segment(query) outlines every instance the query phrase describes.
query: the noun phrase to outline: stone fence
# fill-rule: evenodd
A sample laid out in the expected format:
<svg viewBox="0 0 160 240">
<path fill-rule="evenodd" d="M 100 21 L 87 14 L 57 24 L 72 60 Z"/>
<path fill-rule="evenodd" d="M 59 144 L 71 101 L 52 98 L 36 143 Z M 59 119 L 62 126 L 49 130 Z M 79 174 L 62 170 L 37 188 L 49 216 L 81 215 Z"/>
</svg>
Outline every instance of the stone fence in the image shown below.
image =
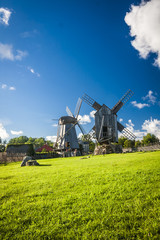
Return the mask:
<svg viewBox="0 0 160 240">
<path fill-rule="evenodd" d="M 26 155 L 26 153 L 14 153 L 0 152 L 0 164 L 4 164 L 12 162 L 16 162 L 24 160 L 23 159 Z M 38 159 L 45 159 L 59 157 L 59 154 L 55 153 L 47 153 L 45 154 L 35 154 L 32 158 L 37 160 Z"/>
<path fill-rule="evenodd" d="M 160 144 L 151 144 L 147 146 L 143 146 L 135 148 L 123 148 L 123 153 L 127 152 L 131 152 L 135 151 L 140 152 L 147 151 L 151 151 L 160 150 Z"/>
<path fill-rule="evenodd" d="M 24 156 L 27 156 L 23 153 L 12 153 L 0 152 L 0 164 L 4 164 L 12 162 L 16 162 L 21 161 L 23 160 Z"/>
</svg>

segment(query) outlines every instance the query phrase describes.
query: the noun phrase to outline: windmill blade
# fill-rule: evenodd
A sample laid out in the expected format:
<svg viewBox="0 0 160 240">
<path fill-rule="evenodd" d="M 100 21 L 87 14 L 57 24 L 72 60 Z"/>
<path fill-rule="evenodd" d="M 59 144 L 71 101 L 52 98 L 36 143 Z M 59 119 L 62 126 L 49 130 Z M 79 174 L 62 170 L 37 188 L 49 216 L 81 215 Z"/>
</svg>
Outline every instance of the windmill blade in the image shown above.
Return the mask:
<svg viewBox="0 0 160 240">
<path fill-rule="evenodd" d="M 82 100 L 88 104 L 88 105 L 92 107 L 96 110 L 98 111 L 102 106 L 93 99 L 86 94 L 85 93 L 82 97 Z"/>
<path fill-rule="evenodd" d="M 68 107 L 67 105 L 66 109 L 66 113 L 67 111 L 68 116 L 74 117 L 74 116 Z"/>
<path fill-rule="evenodd" d="M 119 131 L 123 134 L 123 136 L 131 140 L 135 140 L 136 138 L 136 137 L 129 129 L 125 128 L 122 124 L 117 121 L 117 127 Z"/>
<path fill-rule="evenodd" d="M 134 93 L 129 89 L 125 94 L 117 103 L 112 109 L 112 112 L 115 114 L 119 111 L 126 102 L 131 98 Z"/>
<path fill-rule="evenodd" d="M 83 135 L 85 135 L 85 131 L 80 123 L 77 122 L 77 124 L 81 131 Z"/>
<path fill-rule="evenodd" d="M 77 102 L 77 105 L 76 106 L 74 115 L 76 119 L 78 117 L 81 106 L 82 102 L 82 99 L 80 97 Z"/>
</svg>

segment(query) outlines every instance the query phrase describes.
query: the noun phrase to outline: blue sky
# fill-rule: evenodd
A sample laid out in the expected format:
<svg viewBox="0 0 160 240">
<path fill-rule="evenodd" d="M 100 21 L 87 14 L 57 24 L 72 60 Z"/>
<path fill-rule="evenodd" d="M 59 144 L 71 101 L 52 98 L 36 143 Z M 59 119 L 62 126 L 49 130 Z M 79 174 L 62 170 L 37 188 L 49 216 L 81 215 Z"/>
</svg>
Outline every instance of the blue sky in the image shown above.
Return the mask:
<svg viewBox="0 0 160 240">
<path fill-rule="evenodd" d="M 0 7 L 0 122 L 0 137 L 7 140 L 20 135 L 36 137 L 55 138 L 57 131 L 56 122 L 52 122 L 52 118 L 57 118 L 66 115 L 66 105 L 73 113 L 79 97 L 86 93 L 101 104 L 105 103 L 108 107 L 112 107 L 129 88 L 135 93 L 130 100 L 118 113 L 118 118 L 140 138 L 149 131 L 160 137 L 160 56 L 160 48 L 159 44 L 160 40 L 160 24 L 158 20 L 160 13 L 160 5 L 157 0 L 146 1 L 143 5 L 141 1 L 127 0 L 103 1 L 99 0 L 71 1 L 48 1 L 36 1 L 0 0 Z M 83 102 L 80 113 L 84 129 L 88 132 L 95 122 L 90 113 L 93 109 Z M 145 24 L 142 19 L 147 19 L 150 24 Z M 152 11 L 147 15 L 147 9 Z M 135 16 L 135 10 L 140 14 Z"/>
</svg>

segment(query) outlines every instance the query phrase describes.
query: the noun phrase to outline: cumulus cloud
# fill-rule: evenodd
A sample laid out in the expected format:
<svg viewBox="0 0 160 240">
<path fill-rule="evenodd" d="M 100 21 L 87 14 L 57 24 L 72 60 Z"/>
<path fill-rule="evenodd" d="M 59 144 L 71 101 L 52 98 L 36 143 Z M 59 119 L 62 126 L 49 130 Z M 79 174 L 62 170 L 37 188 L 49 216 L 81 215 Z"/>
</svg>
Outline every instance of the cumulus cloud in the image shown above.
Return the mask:
<svg viewBox="0 0 160 240">
<path fill-rule="evenodd" d="M 14 135 L 22 135 L 23 133 L 23 131 L 17 131 L 11 130 L 11 134 Z"/>
<path fill-rule="evenodd" d="M 16 88 L 12 86 L 8 88 L 10 89 L 8 90 L 15 91 L 16 89 Z"/>
<path fill-rule="evenodd" d="M 131 42 L 132 46 L 137 50 L 139 51 L 140 58 L 141 57 L 145 59 L 148 57 L 149 53 L 155 53 L 157 56 L 154 62 L 154 65 L 159 67 L 160 68 L 160 19 L 160 1 L 158 0 L 154 0 L 146 1 L 142 0 L 142 1 L 139 6 L 131 5 L 131 7 L 130 12 L 126 12 L 125 20 L 126 24 L 130 27 L 130 35 L 135 38 Z"/>
<path fill-rule="evenodd" d="M 95 118 L 95 115 L 96 111 L 94 110 L 90 112 L 90 116 L 91 118 Z"/>
<path fill-rule="evenodd" d="M 14 55 L 13 46 L 10 44 L 4 44 L 0 43 L 0 59 L 4 60 L 4 59 L 13 61 L 16 60 L 22 60 L 22 58 L 24 58 L 27 54 L 27 52 L 25 51 L 17 50 L 15 54 Z"/>
<path fill-rule="evenodd" d="M 40 74 L 38 72 L 34 72 L 36 71 L 32 68 L 30 67 L 28 67 L 28 69 L 30 72 L 38 77 L 40 77 Z"/>
<path fill-rule="evenodd" d="M 160 139 L 160 120 L 156 119 L 152 119 L 152 118 L 148 120 L 145 120 L 142 125 L 140 130 L 135 130 L 134 126 L 135 126 L 130 118 L 130 121 L 129 119 L 127 124 L 126 122 L 126 128 L 130 130 L 136 137 L 136 140 L 142 140 L 143 136 L 147 135 L 147 133 L 149 133 L 153 134 Z"/>
<path fill-rule="evenodd" d="M 9 138 L 9 135 L 4 127 L 2 123 L 0 123 L 0 135 L 1 139 L 5 139 Z"/>
<path fill-rule="evenodd" d="M 123 119 L 121 118 L 120 117 L 119 122 L 123 122 Z"/>
<path fill-rule="evenodd" d="M 149 107 L 150 105 L 146 103 L 137 103 L 137 101 L 132 101 L 131 103 L 133 106 L 138 108 L 141 109 L 145 107 Z"/>
<path fill-rule="evenodd" d="M 145 136 L 147 133 L 143 131 L 139 130 L 135 130 L 134 127 L 136 125 L 133 124 L 131 119 L 127 121 L 129 122 L 127 123 L 126 124 L 126 128 L 130 131 L 136 136 L 136 140 L 142 140 L 143 136 Z"/>
<path fill-rule="evenodd" d="M 153 134 L 159 138 L 160 140 L 160 120 L 156 119 L 152 119 L 152 118 L 149 120 L 145 120 L 142 126 L 142 129 L 146 131 L 148 132 L 146 133 L 150 133 Z"/>
<path fill-rule="evenodd" d="M 46 140 L 54 142 L 56 142 L 57 136 L 46 136 Z"/>
<path fill-rule="evenodd" d="M 5 24 L 3 25 L 8 25 L 9 19 L 11 15 L 11 11 L 8 9 L 4 8 L 0 8 L 0 23 Z"/>
<path fill-rule="evenodd" d="M 156 98 L 153 94 L 153 91 L 149 90 L 148 94 L 144 97 L 142 97 L 143 100 L 147 100 L 152 104 L 154 105 L 156 102 Z"/>
<path fill-rule="evenodd" d="M 86 124 L 91 122 L 90 116 L 88 115 L 82 115 L 84 116 L 79 115 L 78 118 L 80 124 Z"/>
</svg>

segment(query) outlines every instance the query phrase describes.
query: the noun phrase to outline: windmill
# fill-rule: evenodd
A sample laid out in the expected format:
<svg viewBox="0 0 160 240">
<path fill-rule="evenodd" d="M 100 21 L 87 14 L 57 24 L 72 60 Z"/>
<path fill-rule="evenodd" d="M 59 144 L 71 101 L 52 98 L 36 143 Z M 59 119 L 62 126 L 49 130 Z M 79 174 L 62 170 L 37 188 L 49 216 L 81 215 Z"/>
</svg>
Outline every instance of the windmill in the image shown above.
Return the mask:
<svg viewBox="0 0 160 240">
<path fill-rule="evenodd" d="M 86 94 L 83 95 L 82 100 L 92 107 L 96 110 L 95 117 L 95 125 L 92 129 L 92 135 L 94 131 L 95 133 L 96 138 L 99 144 L 104 144 L 114 143 L 118 142 L 118 131 L 120 131 L 123 135 L 129 139 L 133 140 L 136 138 L 134 134 L 126 128 L 119 122 L 117 120 L 117 114 L 118 112 L 126 102 L 130 99 L 133 94 L 133 92 L 129 89 L 122 98 L 118 101 L 116 105 L 111 109 L 104 104 L 102 106 L 93 99 Z"/>
<path fill-rule="evenodd" d="M 58 146 L 58 149 L 63 150 L 71 149 L 72 150 L 79 149 L 79 146 L 76 131 L 75 127 L 77 124 L 84 136 L 84 131 L 82 127 L 79 122 L 78 118 L 80 109 L 81 108 L 82 100 L 79 98 L 76 106 L 74 116 L 73 114 L 68 107 L 67 105 L 66 110 L 68 116 L 63 116 L 59 119 L 58 124 L 57 138 L 56 142 Z"/>
</svg>

